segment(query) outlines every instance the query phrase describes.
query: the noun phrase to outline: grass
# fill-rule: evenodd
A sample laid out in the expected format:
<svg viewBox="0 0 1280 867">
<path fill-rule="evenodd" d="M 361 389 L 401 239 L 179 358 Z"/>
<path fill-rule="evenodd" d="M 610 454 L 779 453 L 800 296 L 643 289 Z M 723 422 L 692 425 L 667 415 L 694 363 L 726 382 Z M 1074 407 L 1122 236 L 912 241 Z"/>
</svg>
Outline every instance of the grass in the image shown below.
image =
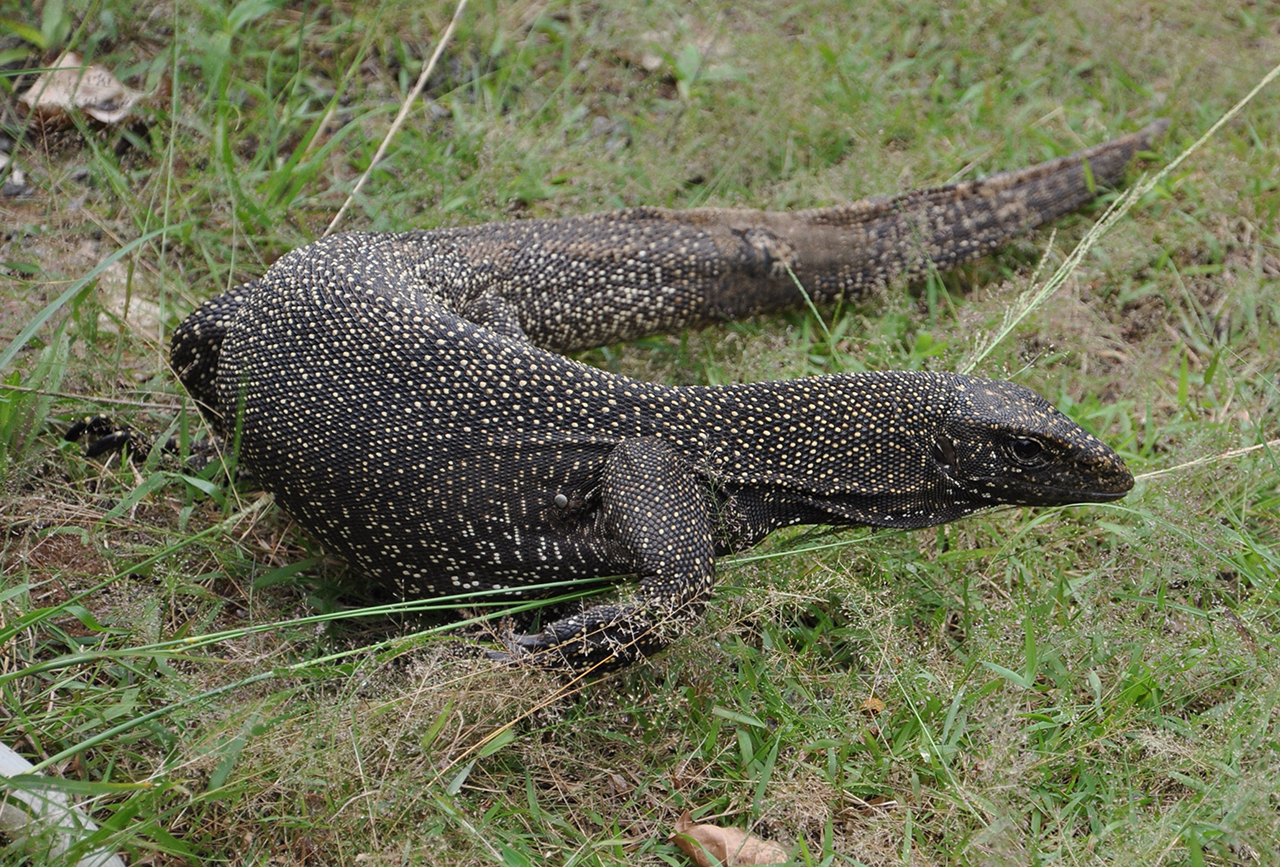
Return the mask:
<svg viewBox="0 0 1280 867">
<path fill-rule="evenodd" d="M 590 363 L 670 383 L 715 383 L 877 368 L 960 369 L 990 345 L 976 372 L 1030 384 L 1120 450 L 1141 480 L 1135 493 L 1114 506 L 995 512 L 922 533 L 783 534 L 724 563 L 708 619 L 653 662 L 587 685 L 451 659 L 454 622 L 435 605 L 397 605 L 360 595 L 343 570 L 248 485 L 227 486 L 219 470 L 187 474 L 154 452 L 129 465 L 88 460 L 59 433 L 95 411 L 191 442 L 207 432 L 164 364 L 168 333 L 195 304 L 321 235 L 363 173 L 454 10 L 445 4 L 100 3 L 23 5 L 0 22 L 0 88 L 15 93 L 63 49 L 75 49 L 148 96 L 127 126 L 46 129 L 0 113 L 33 194 L 1 200 L 0 268 L 0 736 L 83 803 L 103 829 L 93 841 L 147 864 L 683 864 L 667 833 L 683 809 L 794 845 L 794 864 L 1059 864 L 1244 865 L 1276 863 L 1280 620 L 1280 479 L 1275 452 L 1280 321 L 1280 111 L 1272 85 L 1147 193 L 1088 251 L 1043 306 L 1026 303 L 1035 270 L 1047 277 L 1104 212 L 1095 206 L 976 264 L 857 306 L 782 316 L 592 351 Z M 1269 73 L 1280 35 L 1261 8 L 1124 7 L 1098 2 L 1039 5 L 652 4 L 627 8 L 554 0 L 471 5 L 415 107 L 339 226 L 390 231 L 637 205 L 795 208 L 845 201 L 1027 164 L 1170 116 L 1174 129 L 1146 165 L 1165 166 Z M 56 860 L 0 837 L 6 862 L 39 865 Z M 1011 309 L 1027 315 L 992 346 Z M 476 619 L 461 634 L 498 627 Z"/>
</svg>

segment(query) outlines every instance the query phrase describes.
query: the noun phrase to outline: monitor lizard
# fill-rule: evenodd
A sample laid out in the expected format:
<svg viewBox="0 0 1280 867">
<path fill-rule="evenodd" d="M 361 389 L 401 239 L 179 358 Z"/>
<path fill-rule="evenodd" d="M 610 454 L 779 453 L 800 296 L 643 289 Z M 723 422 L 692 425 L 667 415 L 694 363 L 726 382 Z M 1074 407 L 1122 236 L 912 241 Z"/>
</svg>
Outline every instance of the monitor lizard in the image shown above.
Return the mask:
<svg viewBox="0 0 1280 867">
<path fill-rule="evenodd" d="M 1079 206 L 1122 178 L 1128 162 L 1166 128 L 1158 121 L 1142 131 L 1019 171 L 841 206 L 791 212 L 640 208 L 582 216 L 400 233 L 351 233 L 320 240 L 282 256 L 261 278 L 213 298 L 192 312 L 172 336 L 172 367 L 218 430 L 239 432 L 240 461 L 289 514 L 364 577 L 412 597 L 452 596 L 633 573 L 640 580 L 634 598 L 588 608 L 534 634 L 514 636 L 496 657 L 578 667 L 623 665 L 660 649 L 700 610 L 712 591 L 715 557 L 747 548 L 778 528 L 801 524 L 917 528 L 940 524 L 995 505 L 1050 505 L 1114 500 L 1131 490 L 1133 479 L 1119 455 L 1024 386 L 952 373 L 887 371 L 710 387 L 676 387 L 636 381 L 563 357 L 563 353 L 805 304 L 798 282 L 816 305 L 865 296 L 890 282 L 981 256 L 1016 235 Z"/>
</svg>

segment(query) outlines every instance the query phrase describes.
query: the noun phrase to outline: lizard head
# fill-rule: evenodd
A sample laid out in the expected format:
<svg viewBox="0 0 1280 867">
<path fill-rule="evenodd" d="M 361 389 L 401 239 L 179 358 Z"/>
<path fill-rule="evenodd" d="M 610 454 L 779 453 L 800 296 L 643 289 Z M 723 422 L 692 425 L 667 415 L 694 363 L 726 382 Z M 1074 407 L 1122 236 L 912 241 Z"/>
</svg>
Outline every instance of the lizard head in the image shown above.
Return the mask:
<svg viewBox="0 0 1280 867">
<path fill-rule="evenodd" d="M 1011 383 L 952 373 L 890 370 L 735 387 L 716 416 L 735 419 L 735 439 L 717 468 L 719 479 L 741 489 L 767 490 L 770 503 L 786 503 L 785 517 L 792 523 L 921 528 L 948 522 L 978 511 L 1004 505 L 1040 506 L 1111 501 L 1125 496 L 1135 480 L 1118 454 L 1030 389 Z"/>
<path fill-rule="evenodd" d="M 1030 389 L 1012 383 L 957 375 L 952 385 L 956 400 L 935 432 L 929 456 L 957 494 L 967 494 L 979 502 L 1035 506 L 1106 502 L 1123 497 L 1133 486 L 1133 477 L 1118 454 Z"/>
</svg>

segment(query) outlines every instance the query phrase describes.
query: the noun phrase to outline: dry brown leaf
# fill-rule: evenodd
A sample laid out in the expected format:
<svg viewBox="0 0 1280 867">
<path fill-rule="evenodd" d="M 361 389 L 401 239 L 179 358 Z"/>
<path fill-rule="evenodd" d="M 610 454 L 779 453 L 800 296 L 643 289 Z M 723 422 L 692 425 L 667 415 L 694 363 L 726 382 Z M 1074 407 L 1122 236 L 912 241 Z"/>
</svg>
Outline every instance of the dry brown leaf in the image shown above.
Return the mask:
<svg viewBox="0 0 1280 867">
<path fill-rule="evenodd" d="M 55 119 L 73 110 L 79 110 L 104 123 L 115 124 L 125 119 L 140 95 L 120 82 L 105 68 L 95 65 L 85 67 L 79 55 L 69 52 L 58 59 L 51 70 L 41 75 L 30 89 L 19 98 L 31 111 L 47 119 Z"/>
<path fill-rule="evenodd" d="M 860 710 L 869 715 L 877 715 L 885 711 L 886 706 L 884 701 L 873 696 L 866 699 L 860 704 Z"/>
<path fill-rule="evenodd" d="M 778 843 L 764 840 L 743 830 L 693 822 L 687 809 L 676 822 L 671 839 L 698 867 L 745 867 L 751 865 L 779 864 L 789 861 L 788 852 Z"/>
</svg>

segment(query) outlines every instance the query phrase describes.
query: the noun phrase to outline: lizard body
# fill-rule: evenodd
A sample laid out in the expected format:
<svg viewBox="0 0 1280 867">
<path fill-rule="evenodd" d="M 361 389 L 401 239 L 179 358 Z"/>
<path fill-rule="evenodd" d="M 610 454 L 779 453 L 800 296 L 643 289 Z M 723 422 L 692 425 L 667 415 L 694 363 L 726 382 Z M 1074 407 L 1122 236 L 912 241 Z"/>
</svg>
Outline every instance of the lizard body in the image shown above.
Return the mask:
<svg viewBox="0 0 1280 867">
<path fill-rule="evenodd" d="M 816 303 L 863 296 L 891 280 L 973 258 L 1092 197 L 1165 127 L 1159 122 L 1138 133 L 1022 171 L 835 208 L 785 213 L 703 209 L 682 212 L 652 209 L 398 234 L 353 233 L 326 239 L 286 254 L 259 280 L 212 299 L 193 312 L 173 336 L 172 365 L 217 427 L 240 429 L 240 459 L 289 514 L 366 576 L 412 596 L 442 596 L 632 573 L 641 579 L 635 602 L 597 606 L 514 641 L 513 648 L 577 666 L 622 664 L 661 648 L 671 635 L 660 623 L 692 615 L 711 593 L 715 556 L 745 548 L 779 527 L 805 523 L 923 528 L 1000 504 L 1041 505 L 1112 500 L 1129 491 L 1133 479 L 1117 454 L 1026 388 L 958 374 L 894 371 L 715 387 L 673 387 L 640 382 L 563 358 L 562 352 L 803 304 L 797 278 Z"/>
</svg>

